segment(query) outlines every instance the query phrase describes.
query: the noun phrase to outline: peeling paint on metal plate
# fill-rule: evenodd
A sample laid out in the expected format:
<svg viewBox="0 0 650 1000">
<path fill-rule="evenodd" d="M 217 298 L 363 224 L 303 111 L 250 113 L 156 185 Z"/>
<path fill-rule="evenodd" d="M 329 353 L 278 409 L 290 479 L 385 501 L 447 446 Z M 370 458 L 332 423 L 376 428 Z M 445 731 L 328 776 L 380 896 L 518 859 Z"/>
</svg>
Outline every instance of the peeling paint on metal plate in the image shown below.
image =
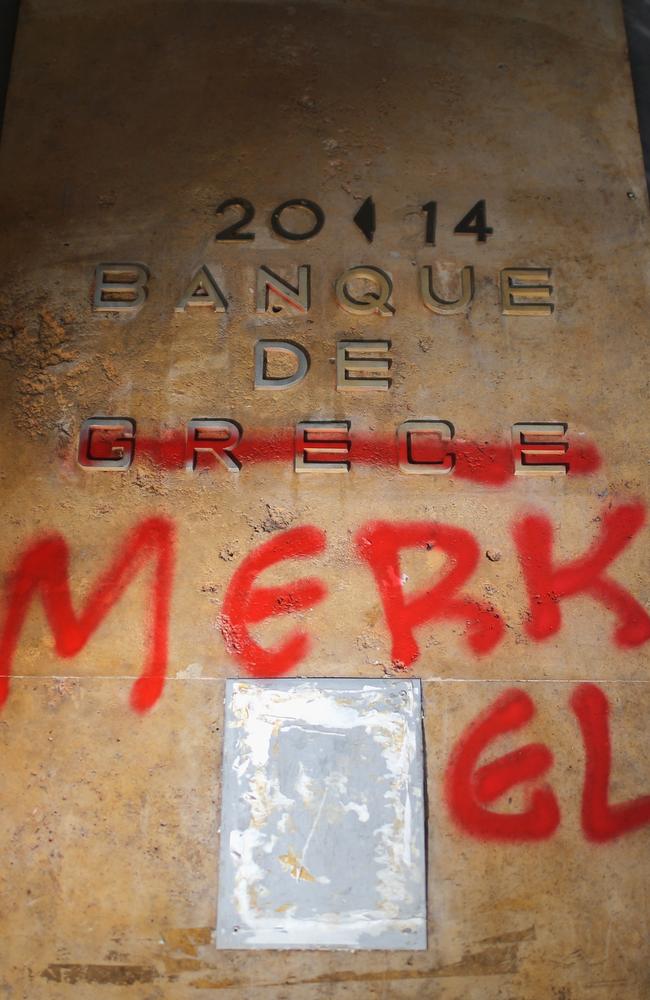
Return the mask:
<svg viewBox="0 0 650 1000">
<path fill-rule="evenodd" d="M 426 887 L 420 682 L 416 681 L 315 679 L 311 680 L 231 681 L 227 683 L 219 906 L 216 942 L 220 948 L 426 949 Z"/>
</svg>

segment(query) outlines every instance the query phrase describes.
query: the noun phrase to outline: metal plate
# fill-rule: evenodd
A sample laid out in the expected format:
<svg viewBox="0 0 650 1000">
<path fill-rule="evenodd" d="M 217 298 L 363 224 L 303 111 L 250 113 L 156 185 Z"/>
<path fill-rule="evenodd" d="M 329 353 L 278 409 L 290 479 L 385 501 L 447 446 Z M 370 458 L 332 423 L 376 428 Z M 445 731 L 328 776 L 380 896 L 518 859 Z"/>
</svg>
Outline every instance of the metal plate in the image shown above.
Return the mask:
<svg viewBox="0 0 650 1000">
<path fill-rule="evenodd" d="M 226 727 L 223 764 L 220 885 L 217 945 L 224 948 L 426 949 L 426 886 L 420 685 L 418 681 L 347 679 L 228 681 L 226 691 Z"/>
</svg>

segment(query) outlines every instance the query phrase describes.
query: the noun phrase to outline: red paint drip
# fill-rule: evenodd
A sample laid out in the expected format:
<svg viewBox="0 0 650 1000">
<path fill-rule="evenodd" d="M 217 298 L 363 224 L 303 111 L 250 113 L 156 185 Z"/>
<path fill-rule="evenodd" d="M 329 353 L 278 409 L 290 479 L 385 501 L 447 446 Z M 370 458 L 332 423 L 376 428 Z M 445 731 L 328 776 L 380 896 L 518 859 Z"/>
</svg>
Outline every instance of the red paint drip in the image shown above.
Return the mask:
<svg viewBox="0 0 650 1000">
<path fill-rule="evenodd" d="M 536 787 L 529 792 L 527 808 L 523 812 L 511 814 L 492 812 L 484 807 L 516 785 L 538 779 L 549 769 L 553 762 L 552 752 L 544 744 L 529 744 L 482 767 L 476 768 L 479 757 L 495 739 L 504 734 L 521 729 L 535 714 L 534 704 L 526 693 L 513 688 L 498 698 L 488 710 L 471 723 L 459 739 L 451 756 L 445 777 L 445 796 L 452 818 L 461 829 L 479 839 L 497 841 L 531 841 L 548 839 L 560 823 L 560 812 L 554 792 L 549 787 Z"/>
<path fill-rule="evenodd" d="M 152 560 L 154 564 L 149 648 L 142 673 L 131 689 L 131 705 L 141 713 L 152 707 L 161 695 L 167 668 L 169 611 L 173 573 L 175 529 L 171 520 L 163 517 L 152 517 L 142 521 L 124 538 L 112 563 L 97 579 L 79 615 L 73 608 L 70 590 L 68 544 L 62 535 L 52 534 L 34 542 L 19 556 L 9 576 L 6 588 L 6 609 L 0 637 L 0 707 L 6 702 L 15 651 L 29 606 L 36 596 L 40 596 L 59 656 L 66 658 L 74 657 L 85 645 L 134 578 Z"/>
<path fill-rule="evenodd" d="M 454 440 L 451 451 L 457 457 L 452 475 L 456 478 L 495 487 L 503 486 L 514 477 L 514 458 L 520 449 L 509 445 Z M 276 462 L 292 463 L 294 456 L 294 433 L 292 429 L 282 429 L 275 431 L 244 431 L 240 442 L 230 453 L 241 462 L 244 469 L 246 465 Z M 186 443 L 185 431 L 170 431 L 158 437 L 136 436 L 135 460 L 142 458 L 164 470 L 181 470 L 184 466 Z M 396 435 L 370 435 L 352 434 L 349 460 L 354 464 L 398 469 L 398 447 Z M 588 442 L 570 440 L 568 450 L 563 459 L 567 464 L 570 475 L 586 475 L 597 471 L 602 462 L 595 446 Z M 438 444 L 423 439 L 417 442 L 417 462 L 438 462 L 449 452 Z M 219 469 L 220 463 L 214 456 L 201 455 L 201 467 Z M 96 457 L 103 457 L 95 444 Z M 558 476 L 563 474 L 562 466 L 558 466 Z M 545 457 L 540 455 L 538 462 L 545 462 Z"/>
</svg>

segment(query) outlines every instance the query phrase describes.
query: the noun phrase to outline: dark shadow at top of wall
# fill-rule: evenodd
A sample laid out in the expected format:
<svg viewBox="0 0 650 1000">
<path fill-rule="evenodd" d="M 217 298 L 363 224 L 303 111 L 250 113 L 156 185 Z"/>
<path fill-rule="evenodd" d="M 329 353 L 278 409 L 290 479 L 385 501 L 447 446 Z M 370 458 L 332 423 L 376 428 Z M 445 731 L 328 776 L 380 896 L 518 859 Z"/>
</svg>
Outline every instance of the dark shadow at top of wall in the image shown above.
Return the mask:
<svg viewBox="0 0 650 1000">
<path fill-rule="evenodd" d="M 19 0 L 0 0 L 0 131 L 2 127 L 7 90 L 9 79 L 18 13 Z"/>
<path fill-rule="evenodd" d="M 626 27 L 631 68 L 648 187 L 650 192 L 650 0 L 622 0 Z M 2 127 L 20 0 L 0 0 L 0 132 Z"/>
<path fill-rule="evenodd" d="M 629 53 L 636 105 L 648 187 L 650 192 L 650 0 L 623 0 L 623 5 L 628 42 Z"/>
</svg>

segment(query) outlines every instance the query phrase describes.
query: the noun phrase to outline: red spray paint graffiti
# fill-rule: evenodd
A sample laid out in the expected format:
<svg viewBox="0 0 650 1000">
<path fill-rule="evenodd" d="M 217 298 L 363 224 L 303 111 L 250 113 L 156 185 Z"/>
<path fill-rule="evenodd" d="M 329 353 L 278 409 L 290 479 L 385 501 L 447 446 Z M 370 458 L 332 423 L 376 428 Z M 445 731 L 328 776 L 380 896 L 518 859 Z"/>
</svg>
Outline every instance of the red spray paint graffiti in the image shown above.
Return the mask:
<svg viewBox="0 0 650 1000">
<path fill-rule="evenodd" d="M 554 567 L 552 559 L 552 525 L 548 518 L 540 514 L 527 516 L 514 526 L 513 532 L 529 596 L 531 617 L 526 629 L 532 638 L 542 640 L 556 633 L 561 625 L 560 601 L 565 598 L 584 593 L 599 601 L 617 617 L 618 625 L 615 635 L 616 642 L 623 647 L 635 647 L 650 639 L 650 617 L 629 592 L 606 575 L 606 570 L 640 530 L 645 520 L 645 511 L 641 503 L 620 506 L 604 515 L 601 535 L 586 554 L 570 562 Z"/>
<path fill-rule="evenodd" d="M 504 486 L 514 478 L 514 460 L 520 456 L 521 447 L 484 441 L 469 441 L 458 438 L 453 440 L 451 447 L 456 459 L 453 477 L 494 487 Z M 231 453 L 244 467 L 265 463 L 293 463 L 295 447 L 295 433 L 293 428 L 274 430 L 245 430 L 240 441 Z M 171 471 L 184 469 L 186 453 L 186 431 L 170 431 L 155 437 L 138 434 L 135 447 L 135 460 L 144 459 L 159 468 Z M 381 469 L 398 468 L 398 443 L 396 435 L 364 434 L 351 432 L 348 458 L 352 465 L 363 465 Z M 567 453 L 562 457 L 567 466 L 569 475 L 588 475 L 600 468 L 601 460 L 596 446 L 591 442 L 569 437 Z M 418 462 L 439 461 L 446 453 L 446 449 L 431 442 L 418 445 Z M 97 434 L 94 447 L 96 458 L 111 457 L 111 435 L 105 433 L 102 447 L 102 437 Z M 212 468 L 220 473 L 224 471 L 216 457 L 205 453 L 198 464 L 200 468 Z M 558 468 L 558 474 L 563 474 L 562 468 Z"/>
<path fill-rule="evenodd" d="M 8 579 L 5 618 L 0 636 L 0 707 L 6 701 L 15 650 L 29 606 L 36 596 L 40 596 L 54 639 L 57 655 L 66 658 L 73 657 L 83 648 L 134 578 L 150 561 L 154 562 L 152 593 L 152 619 L 150 624 L 149 647 L 142 673 L 131 689 L 131 704 L 136 711 L 143 712 L 152 707 L 162 693 L 167 666 L 169 612 L 173 574 L 175 529 L 171 520 L 161 517 L 153 517 L 142 521 L 124 539 L 111 565 L 98 578 L 79 614 L 75 612 L 71 599 L 69 576 L 69 547 L 64 538 L 57 534 L 47 536 L 34 543 L 18 558 Z"/>
<path fill-rule="evenodd" d="M 650 823 L 650 796 L 646 795 L 629 802 L 611 805 L 608 800 L 611 766 L 611 749 L 609 729 L 609 704 L 603 691 L 594 684 L 582 684 L 574 691 L 571 701 L 571 706 L 579 722 L 585 748 L 585 777 L 582 802 L 582 824 L 586 837 L 592 841 L 603 842 L 615 839 L 626 833 Z"/>
<path fill-rule="evenodd" d="M 143 521 L 124 540 L 111 566 L 97 581 L 80 615 L 75 614 L 70 596 L 68 546 L 62 536 L 54 535 L 35 542 L 19 557 L 7 584 L 5 620 L 0 635 L 0 704 L 6 700 L 13 658 L 28 607 L 35 596 L 41 596 L 59 655 L 69 658 L 80 651 L 141 568 L 152 559 L 154 564 L 152 627 L 146 664 L 132 694 L 133 706 L 142 711 L 152 706 L 162 690 L 167 661 L 167 637 L 173 562 L 174 527 L 168 519 L 155 517 Z M 370 522 L 357 533 L 357 551 L 374 573 L 391 639 L 393 660 L 400 666 L 410 666 L 421 653 L 414 632 L 427 622 L 464 622 L 470 648 L 477 655 L 492 651 L 504 636 L 504 623 L 496 610 L 461 593 L 478 564 L 479 546 L 473 535 L 463 529 L 429 522 Z M 650 639 L 650 617 L 628 591 L 605 575 L 605 571 L 640 529 L 644 518 L 641 504 L 622 506 L 605 516 L 602 533 L 585 555 L 555 568 L 551 558 L 552 527 L 544 515 L 530 515 L 514 526 L 514 535 L 533 611 L 528 633 L 540 641 L 561 627 L 559 600 L 585 592 L 616 613 L 619 623 L 615 639 L 623 646 L 637 646 Z M 286 673 L 308 655 L 309 635 L 298 631 L 274 648 L 265 649 L 252 638 L 249 628 L 269 617 L 310 608 L 326 596 L 325 584 L 313 577 L 276 587 L 254 586 L 259 573 L 283 560 L 315 556 L 325 551 L 325 534 L 314 526 L 303 526 L 281 533 L 246 557 L 233 577 L 225 597 L 221 625 L 228 652 L 252 675 L 269 676 Z M 448 558 L 445 574 L 430 587 L 407 597 L 403 590 L 398 557 L 404 548 L 440 548 Z"/>
<path fill-rule="evenodd" d="M 409 666 L 417 660 L 420 651 L 413 630 L 427 622 L 461 620 L 467 623 L 469 646 L 476 655 L 490 652 L 504 636 L 504 624 L 494 608 L 457 594 L 476 570 L 480 548 L 473 536 L 463 529 L 431 522 L 376 522 L 364 526 L 356 537 L 358 554 L 372 569 L 381 598 L 392 641 L 392 659 L 396 666 Z M 528 515 L 514 525 L 513 534 L 529 595 L 531 618 L 526 627 L 530 637 L 540 641 L 557 632 L 561 626 L 560 599 L 582 593 L 589 594 L 615 613 L 619 621 L 615 640 L 622 646 L 633 647 L 650 640 L 650 617 L 628 591 L 605 575 L 605 571 L 641 528 L 645 512 L 641 503 L 621 506 L 605 515 L 601 535 L 586 554 L 558 567 L 552 563 L 552 524 L 544 514 Z M 444 576 L 429 589 L 409 597 L 404 595 L 399 557 L 400 549 L 416 547 L 425 549 L 439 547 L 449 558 L 449 568 Z"/>
<path fill-rule="evenodd" d="M 0 635 L 0 706 L 6 701 L 15 651 L 31 602 L 40 597 L 60 657 L 71 657 L 81 651 L 138 574 L 152 562 L 152 610 L 147 654 L 141 675 L 133 685 L 130 703 L 140 713 L 152 707 L 161 695 L 167 668 L 168 625 L 174 562 L 175 530 L 168 518 L 154 517 L 143 520 L 124 538 L 108 568 L 99 575 L 79 614 L 74 610 L 70 590 L 69 547 L 58 533 L 35 541 L 18 558 L 7 579 L 5 616 Z M 363 527 L 356 538 L 360 553 L 375 574 L 396 654 L 406 664 L 420 653 L 412 630 L 428 621 L 462 619 L 468 623 L 468 642 L 477 653 L 494 647 L 504 627 L 496 612 L 457 594 L 475 568 L 478 547 L 470 533 L 443 524 L 374 522 Z M 499 813 L 487 808 L 515 786 L 540 781 L 553 764 L 553 755 L 546 745 L 533 742 L 480 766 L 479 757 L 499 736 L 520 730 L 535 714 L 534 704 L 526 693 L 511 689 L 469 725 L 456 744 L 445 774 L 445 798 L 452 818 L 465 833 L 490 841 L 532 841 L 550 838 L 561 820 L 554 791 L 541 783 L 530 789 L 525 810 L 515 813 Z M 232 578 L 223 606 L 222 629 L 229 652 L 253 675 L 272 676 L 284 673 L 304 658 L 310 645 L 307 633 L 296 631 L 273 649 L 263 648 L 252 638 L 248 627 L 276 615 L 307 610 L 326 597 L 326 586 L 313 576 L 272 588 L 255 584 L 260 573 L 284 560 L 317 556 L 325 550 L 325 534 L 312 525 L 284 531 L 247 556 Z M 603 573 L 640 529 L 643 512 L 639 505 L 626 505 L 606 516 L 601 536 L 585 556 L 552 570 L 550 557 L 551 529 L 549 520 L 537 514 L 514 529 L 530 592 L 533 575 L 526 560 L 535 557 L 534 531 L 542 556 L 534 570 L 551 593 L 549 580 L 553 581 L 556 598 L 583 592 L 593 595 L 619 616 L 618 641 L 628 646 L 648 640 L 644 614 L 629 593 Z M 606 842 L 650 824 L 650 794 L 612 805 L 608 800 L 612 765 L 608 700 L 595 684 L 580 684 L 569 701 L 580 727 L 586 752 L 581 814 L 584 834 L 591 841 Z M 402 592 L 398 555 L 404 547 L 435 545 L 446 553 L 451 567 L 434 586 L 407 599 Z M 559 612 L 543 605 L 542 625 L 532 629 L 533 638 L 543 638 L 560 626 Z"/>
<path fill-rule="evenodd" d="M 357 552 L 369 565 L 375 577 L 392 639 L 392 660 L 398 666 L 409 666 L 419 657 L 419 648 L 413 630 L 429 621 L 458 620 L 466 622 L 469 645 L 476 654 L 489 652 L 499 641 L 504 631 L 503 623 L 494 609 L 457 594 L 477 567 L 480 549 L 472 534 L 462 529 L 431 522 L 416 522 L 397 524 L 386 522 L 375 522 L 365 526 L 356 536 Z M 436 545 L 449 557 L 449 568 L 445 576 L 431 587 L 407 599 L 403 591 L 399 561 L 399 554 L 402 549 L 416 547 L 431 550 Z"/>
<path fill-rule="evenodd" d="M 548 771 L 553 762 L 553 754 L 544 744 L 529 744 L 477 769 L 478 758 L 490 743 L 505 733 L 522 728 L 536 714 L 533 702 L 527 694 L 516 689 L 505 693 L 482 715 L 472 723 L 458 741 L 448 767 L 445 780 L 445 796 L 451 816 L 464 831 L 482 839 L 505 841 L 526 841 L 546 839 L 553 834 L 560 822 L 560 812 L 554 793 L 544 785 L 530 791 L 528 807 L 524 812 L 510 814 L 493 812 L 485 808 L 515 785 L 535 780 Z"/>
<path fill-rule="evenodd" d="M 481 767 L 477 766 L 480 756 L 494 740 L 508 732 L 517 731 L 534 717 L 535 707 L 529 696 L 520 690 L 513 689 L 504 693 L 483 713 L 469 725 L 457 741 L 447 766 L 444 782 L 444 794 L 451 818 L 462 831 L 479 839 L 504 842 L 543 840 L 551 837 L 560 823 L 560 812 L 554 792 L 544 785 L 530 789 L 527 809 L 518 813 L 498 813 L 485 808 L 518 784 L 539 780 L 553 765 L 553 754 L 545 744 L 528 744 Z M 575 687 L 569 703 L 579 722 L 585 748 L 585 769 L 583 783 L 581 821 L 586 839 L 596 842 L 608 842 L 650 824 L 650 794 L 628 802 L 611 805 L 608 800 L 611 765 L 611 748 L 609 728 L 609 703 L 603 691 L 596 684 L 584 683 Z"/>
<path fill-rule="evenodd" d="M 325 534 L 311 525 L 288 530 L 263 544 L 245 558 L 233 577 L 225 597 L 221 619 L 222 633 L 229 652 L 248 671 L 256 676 L 276 676 L 287 672 L 307 655 L 310 644 L 307 633 L 297 631 L 275 648 L 265 649 L 255 642 L 250 634 L 248 626 L 260 622 L 269 617 L 308 609 L 323 599 L 326 594 L 326 587 L 316 578 L 306 578 L 278 587 L 253 586 L 256 578 L 263 570 L 286 559 L 305 558 L 322 553 L 325 548 Z"/>
</svg>

